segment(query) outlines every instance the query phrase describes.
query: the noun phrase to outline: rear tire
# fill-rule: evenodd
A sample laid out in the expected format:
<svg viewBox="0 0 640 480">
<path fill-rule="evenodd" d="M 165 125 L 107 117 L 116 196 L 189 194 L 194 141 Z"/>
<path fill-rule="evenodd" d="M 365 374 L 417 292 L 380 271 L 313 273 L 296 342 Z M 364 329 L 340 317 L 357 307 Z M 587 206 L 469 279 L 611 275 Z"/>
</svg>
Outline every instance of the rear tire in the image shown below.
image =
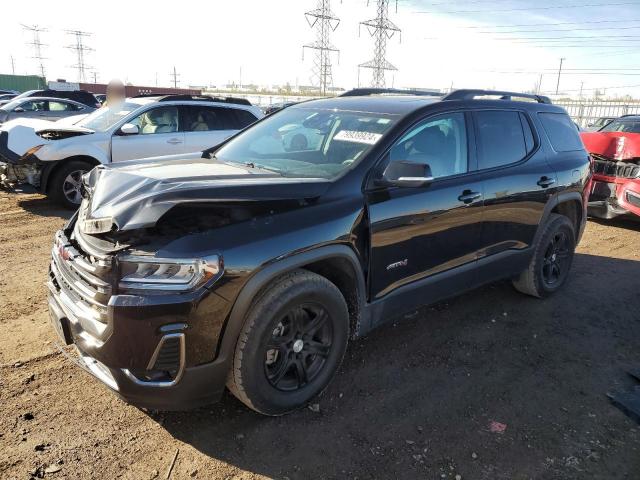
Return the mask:
<svg viewBox="0 0 640 480">
<path fill-rule="evenodd" d="M 66 162 L 55 171 L 49 184 L 47 193 L 54 202 L 65 208 L 74 210 L 79 207 L 81 200 L 80 192 L 81 176 L 88 172 L 95 166 L 90 163 L 80 160 L 72 160 Z"/>
<path fill-rule="evenodd" d="M 554 293 L 562 287 L 568 278 L 574 255 L 576 243 L 574 226 L 566 216 L 552 213 L 549 218 L 534 250 L 534 254 L 527 269 L 522 272 L 519 277 L 512 281 L 515 289 L 525 294 L 540 298 L 546 297 Z"/>
<path fill-rule="evenodd" d="M 296 270 L 280 277 L 258 295 L 248 313 L 237 343 L 231 371 L 228 378 L 227 385 L 231 392 L 248 407 L 260 413 L 273 416 L 281 415 L 302 407 L 325 389 L 339 366 L 346 350 L 349 331 L 348 309 L 344 298 L 336 286 L 324 277 L 305 270 Z"/>
</svg>

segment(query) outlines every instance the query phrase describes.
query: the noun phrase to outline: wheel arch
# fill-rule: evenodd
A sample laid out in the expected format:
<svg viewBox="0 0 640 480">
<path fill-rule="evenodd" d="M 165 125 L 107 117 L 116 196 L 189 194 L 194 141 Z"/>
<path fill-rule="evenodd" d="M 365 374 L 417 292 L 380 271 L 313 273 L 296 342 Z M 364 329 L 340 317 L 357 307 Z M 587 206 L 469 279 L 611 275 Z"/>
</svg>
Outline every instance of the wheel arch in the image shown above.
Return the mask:
<svg viewBox="0 0 640 480">
<path fill-rule="evenodd" d="M 581 237 L 586 217 L 584 210 L 583 199 L 581 193 L 573 191 L 574 192 L 562 192 L 555 195 L 550 199 L 545 207 L 543 215 L 539 224 L 532 244 L 535 245 L 538 241 L 543 232 L 550 215 L 554 213 L 560 214 L 568 217 L 572 222 L 574 226 L 576 235 L 576 245 Z"/>
<path fill-rule="evenodd" d="M 348 306 L 351 336 L 357 336 L 365 314 L 365 301 L 366 291 L 364 275 L 357 256 L 353 249 L 345 245 L 328 245 L 304 252 L 270 263 L 252 276 L 243 287 L 235 301 L 228 319 L 221 336 L 219 348 L 220 355 L 231 361 L 236 343 L 245 321 L 246 315 L 259 292 L 279 276 L 296 269 L 306 269 L 324 277 L 336 285 L 343 295 Z"/>
<path fill-rule="evenodd" d="M 75 156 L 71 156 L 56 162 L 51 162 L 51 165 L 43 170 L 40 181 L 40 190 L 44 193 L 48 193 L 49 181 L 62 166 L 70 161 L 83 161 L 93 165 L 93 167 L 100 165 L 102 163 L 94 157 L 86 155 L 77 155 Z"/>
</svg>

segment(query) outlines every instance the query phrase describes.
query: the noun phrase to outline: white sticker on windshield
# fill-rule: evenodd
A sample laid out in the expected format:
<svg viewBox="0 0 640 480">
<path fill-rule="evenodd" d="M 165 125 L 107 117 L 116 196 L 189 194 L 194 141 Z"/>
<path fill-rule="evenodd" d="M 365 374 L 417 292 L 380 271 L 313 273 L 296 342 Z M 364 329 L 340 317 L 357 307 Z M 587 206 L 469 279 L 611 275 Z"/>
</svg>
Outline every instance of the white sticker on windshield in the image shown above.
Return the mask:
<svg viewBox="0 0 640 480">
<path fill-rule="evenodd" d="M 334 135 L 334 140 L 350 142 L 367 144 L 372 145 L 376 143 L 382 136 L 382 134 L 375 133 L 362 131 L 357 131 L 343 130 Z"/>
</svg>

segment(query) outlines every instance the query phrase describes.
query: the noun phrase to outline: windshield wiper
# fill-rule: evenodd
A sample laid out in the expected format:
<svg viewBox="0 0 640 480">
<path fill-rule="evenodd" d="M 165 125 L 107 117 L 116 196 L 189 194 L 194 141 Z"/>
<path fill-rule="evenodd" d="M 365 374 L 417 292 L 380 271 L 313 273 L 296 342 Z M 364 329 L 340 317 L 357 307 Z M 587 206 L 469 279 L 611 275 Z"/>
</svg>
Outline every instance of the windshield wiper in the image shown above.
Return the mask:
<svg viewBox="0 0 640 480">
<path fill-rule="evenodd" d="M 274 169 L 270 169 L 260 165 L 257 165 L 253 162 L 244 162 L 224 161 L 220 160 L 215 154 L 211 153 L 210 152 L 209 157 L 213 161 L 232 166 L 242 166 L 251 170 L 257 170 L 266 172 L 275 173 L 282 176 L 282 172 Z"/>
</svg>

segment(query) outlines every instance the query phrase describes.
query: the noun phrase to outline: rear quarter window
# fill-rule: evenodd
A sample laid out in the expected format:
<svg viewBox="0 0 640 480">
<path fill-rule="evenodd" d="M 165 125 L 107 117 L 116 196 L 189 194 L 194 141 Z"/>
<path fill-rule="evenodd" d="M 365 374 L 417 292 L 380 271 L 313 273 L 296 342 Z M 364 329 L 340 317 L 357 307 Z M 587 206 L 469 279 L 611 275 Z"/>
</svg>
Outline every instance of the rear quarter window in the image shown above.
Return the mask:
<svg viewBox="0 0 640 480">
<path fill-rule="evenodd" d="M 538 116 L 549 139 L 553 149 L 557 152 L 566 152 L 580 150 L 584 148 L 576 127 L 567 114 L 557 113 L 539 112 Z"/>
<path fill-rule="evenodd" d="M 257 121 L 257 117 L 250 112 L 242 109 L 233 109 L 234 115 L 235 113 L 236 127 L 239 129 L 243 129 L 250 125 L 256 121 Z"/>
</svg>

